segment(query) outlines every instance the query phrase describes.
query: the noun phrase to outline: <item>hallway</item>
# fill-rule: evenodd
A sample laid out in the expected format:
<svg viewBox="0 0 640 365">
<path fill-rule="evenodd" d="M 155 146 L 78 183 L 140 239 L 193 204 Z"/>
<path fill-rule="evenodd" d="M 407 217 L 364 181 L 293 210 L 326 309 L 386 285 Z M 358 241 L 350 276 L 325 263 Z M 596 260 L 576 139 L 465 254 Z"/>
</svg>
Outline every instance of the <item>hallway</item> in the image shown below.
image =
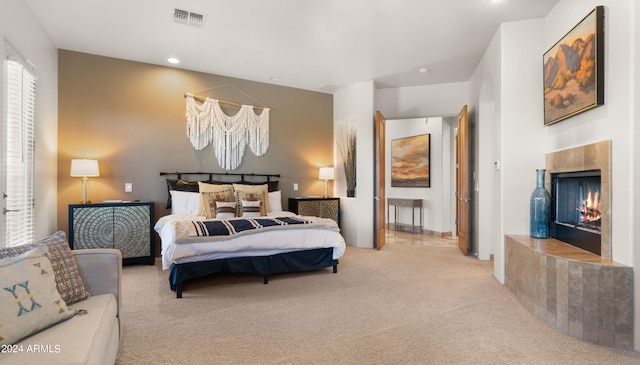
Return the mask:
<svg viewBox="0 0 640 365">
<path fill-rule="evenodd" d="M 457 237 L 443 237 L 422 233 L 414 233 L 389 229 L 386 229 L 386 243 L 407 244 L 426 246 L 439 246 L 448 247 L 450 246 L 457 247 L 458 243 Z"/>
</svg>

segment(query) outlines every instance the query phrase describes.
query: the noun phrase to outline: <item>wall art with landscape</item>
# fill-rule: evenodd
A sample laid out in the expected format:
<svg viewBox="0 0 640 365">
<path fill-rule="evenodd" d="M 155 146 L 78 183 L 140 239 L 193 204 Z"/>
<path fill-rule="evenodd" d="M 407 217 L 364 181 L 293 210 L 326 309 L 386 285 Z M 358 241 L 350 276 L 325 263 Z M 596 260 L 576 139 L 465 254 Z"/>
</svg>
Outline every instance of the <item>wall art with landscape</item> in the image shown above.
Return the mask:
<svg viewBox="0 0 640 365">
<path fill-rule="evenodd" d="M 430 134 L 424 134 L 410 137 L 396 139 L 391 141 L 391 187 L 430 187 Z"/>
<path fill-rule="evenodd" d="M 604 104 L 604 9 L 601 5 L 595 8 L 549 50 L 543 55 L 544 89 L 544 124 L 549 125 L 590 109 Z"/>
</svg>

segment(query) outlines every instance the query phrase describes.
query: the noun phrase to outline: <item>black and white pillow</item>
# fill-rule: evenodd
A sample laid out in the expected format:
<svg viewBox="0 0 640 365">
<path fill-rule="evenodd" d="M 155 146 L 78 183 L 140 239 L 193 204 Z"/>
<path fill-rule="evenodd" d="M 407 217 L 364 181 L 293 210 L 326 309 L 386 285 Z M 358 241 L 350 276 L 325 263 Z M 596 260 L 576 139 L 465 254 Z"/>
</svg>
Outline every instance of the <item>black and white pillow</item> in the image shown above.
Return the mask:
<svg viewBox="0 0 640 365">
<path fill-rule="evenodd" d="M 247 217 L 251 218 L 256 217 L 260 217 L 261 215 L 261 206 L 262 202 L 259 200 L 242 200 L 242 217 Z"/>
<path fill-rule="evenodd" d="M 236 203 L 234 202 L 230 202 L 216 201 L 216 218 L 219 219 L 227 219 L 234 218 L 236 213 Z"/>
</svg>

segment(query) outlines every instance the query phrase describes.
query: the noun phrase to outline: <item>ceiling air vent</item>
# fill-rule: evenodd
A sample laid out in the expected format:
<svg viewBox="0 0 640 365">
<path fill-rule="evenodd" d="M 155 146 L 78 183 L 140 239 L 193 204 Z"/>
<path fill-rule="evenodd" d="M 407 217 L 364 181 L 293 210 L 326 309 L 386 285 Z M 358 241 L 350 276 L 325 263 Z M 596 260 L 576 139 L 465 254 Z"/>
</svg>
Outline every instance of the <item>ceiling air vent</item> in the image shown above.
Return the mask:
<svg viewBox="0 0 640 365">
<path fill-rule="evenodd" d="M 318 90 L 322 92 L 332 93 L 339 89 L 343 87 L 343 85 L 339 85 L 329 84 L 328 83 L 320 86 Z"/>
<path fill-rule="evenodd" d="M 184 24 L 188 24 L 188 22 L 189 12 L 184 10 L 179 9 L 175 9 L 174 12 L 174 21 L 178 23 Z"/>
<path fill-rule="evenodd" d="M 204 25 L 205 16 L 204 15 L 180 9 L 174 9 L 174 21 L 177 23 L 194 26 L 195 27 L 202 28 Z"/>
<path fill-rule="evenodd" d="M 195 13 L 194 12 L 190 12 L 189 17 L 189 25 L 191 25 L 200 28 L 204 25 L 204 15 Z"/>
</svg>

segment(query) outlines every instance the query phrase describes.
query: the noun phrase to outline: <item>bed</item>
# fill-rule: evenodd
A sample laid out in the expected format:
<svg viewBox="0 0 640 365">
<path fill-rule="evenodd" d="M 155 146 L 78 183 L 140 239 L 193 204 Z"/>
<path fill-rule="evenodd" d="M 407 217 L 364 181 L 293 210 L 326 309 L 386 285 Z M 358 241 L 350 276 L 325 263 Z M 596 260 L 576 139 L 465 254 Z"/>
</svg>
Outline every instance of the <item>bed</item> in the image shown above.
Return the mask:
<svg viewBox="0 0 640 365">
<path fill-rule="evenodd" d="M 263 276 L 264 285 L 269 282 L 270 275 L 333 268 L 332 272 L 337 273 L 337 266 L 345 251 L 345 243 L 337 223 L 331 219 L 296 215 L 282 209 L 282 199 L 276 183 L 279 175 L 195 173 L 185 173 L 175 172 L 160 175 L 177 175 L 176 179 L 167 179 L 169 198 L 166 206 L 172 212 L 157 221 L 154 228 L 161 240 L 162 268 L 169 271 L 169 284 L 178 299 L 182 297 L 185 282 L 218 273 L 249 273 Z M 184 179 L 185 175 L 207 176 L 204 180 L 191 181 Z M 233 200 L 227 194 L 228 184 L 233 186 Z M 214 214 L 210 196 L 216 197 Z M 237 206 L 229 207 L 234 201 Z"/>
</svg>

